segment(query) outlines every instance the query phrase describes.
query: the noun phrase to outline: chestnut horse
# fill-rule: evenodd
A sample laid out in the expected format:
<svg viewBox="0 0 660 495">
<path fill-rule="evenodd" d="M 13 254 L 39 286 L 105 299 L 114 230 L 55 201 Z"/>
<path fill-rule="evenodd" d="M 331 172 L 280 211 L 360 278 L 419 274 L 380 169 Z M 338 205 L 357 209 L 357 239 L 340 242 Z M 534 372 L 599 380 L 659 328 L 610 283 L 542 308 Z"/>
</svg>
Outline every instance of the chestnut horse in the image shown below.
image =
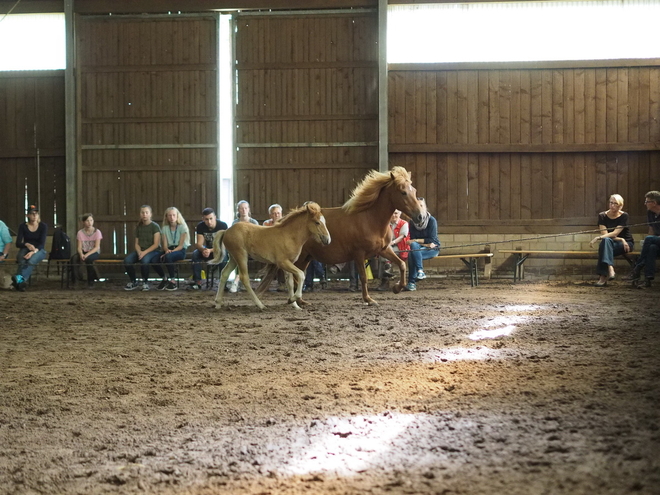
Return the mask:
<svg viewBox="0 0 660 495">
<path fill-rule="evenodd" d="M 369 305 L 377 304 L 369 295 L 364 260 L 380 255 L 399 267 L 400 277 L 399 283 L 393 287 L 393 293 L 399 293 L 406 285 L 406 265 L 396 254 L 390 245 L 391 233 L 389 222 L 395 209 L 401 210 L 416 222 L 420 222 L 427 213 L 425 207 L 417 200 L 416 189 L 412 186 L 410 174 L 405 168 L 397 166 L 389 172 L 384 173 L 372 170 L 355 188 L 350 199 L 341 208 L 323 208 L 322 212 L 325 216 L 328 229 L 333 240 L 332 244 L 324 246 L 309 241 L 305 243 L 296 265 L 304 270 L 312 258 L 326 264 L 336 264 L 354 260 L 362 285 L 362 300 Z M 265 291 L 275 274 L 267 273 L 257 290 L 258 294 Z"/>
<path fill-rule="evenodd" d="M 289 303 L 296 309 L 300 309 L 297 302 L 303 303 L 302 296 L 304 273 L 293 263 L 299 258 L 304 242 L 320 243 L 324 245 L 330 244 L 331 240 L 320 205 L 308 201 L 304 206 L 292 211 L 272 227 L 266 227 L 244 222 L 236 223 L 225 231 L 219 231 L 214 238 L 213 245 L 215 256 L 211 263 L 218 264 L 224 259 L 226 250 L 229 252 L 229 261 L 222 271 L 221 278 L 215 300 L 216 309 L 222 305 L 225 285 L 230 273 L 238 266 L 239 275 L 246 289 L 259 309 L 266 308 L 250 286 L 248 270 L 248 255 L 257 260 L 266 263 L 275 269 L 285 270 L 289 296 Z M 294 295 L 294 280 L 297 287 Z"/>
</svg>

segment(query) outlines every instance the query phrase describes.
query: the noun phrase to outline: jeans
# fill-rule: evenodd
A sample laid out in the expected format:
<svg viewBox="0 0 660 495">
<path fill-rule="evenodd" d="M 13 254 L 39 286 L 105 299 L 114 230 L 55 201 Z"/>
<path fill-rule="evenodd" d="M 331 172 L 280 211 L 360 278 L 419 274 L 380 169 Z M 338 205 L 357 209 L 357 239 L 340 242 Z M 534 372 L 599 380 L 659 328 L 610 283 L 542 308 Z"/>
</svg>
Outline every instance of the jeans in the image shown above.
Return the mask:
<svg viewBox="0 0 660 495">
<path fill-rule="evenodd" d="M 416 283 L 416 276 L 419 271 L 423 271 L 423 260 L 429 259 L 433 258 L 439 254 L 440 250 L 439 248 L 434 248 L 422 247 L 418 242 L 411 242 L 409 246 L 410 250 L 408 257 L 408 267 L 409 271 L 408 276 L 408 283 Z"/>
<path fill-rule="evenodd" d="M 309 265 L 307 268 L 304 282 L 304 286 L 309 287 L 313 286 L 313 280 L 315 275 L 318 275 L 320 281 L 324 281 L 326 277 L 323 265 L 321 262 L 315 260 L 311 260 Z"/>
<path fill-rule="evenodd" d="M 36 266 L 46 258 L 47 253 L 43 248 L 35 253 L 27 261 L 24 257 L 30 250 L 26 248 L 21 248 L 17 256 L 17 275 L 21 275 L 26 282 L 30 277 L 32 272 Z"/>
<path fill-rule="evenodd" d="M 175 264 L 176 262 L 184 259 L 186 254 L 185 250 L 176 250 L 178 251 L 173 251 L 167 254 L 162 255 L 162 261 L 165 265 L 168 271 L 169 275 L 171 279 L 175 278 L 176 272 L 176 268 Z"/>
<path fill-rule="evenodd" d="M 86 258 L 84 262 L 86 266 L 87 272 L 87 279 L 89 283 L 96 279 L 96 272 L 93 263 L 100 257 L 100 253 L 97 252 L 90 255 Z M 81 263 L 80 257 L 78 253 L 75 253 L 71 259 L 72 267 L 75 278 L 82 280 L 81 269 Z"/>
<path fill-rule="evenodd" d="M 650 235 L 644 239 L 640 256 L 635 268 L 636 269 L 640 269 L 644 266 L 644 274 L 647 279 L 653 279 L 655 274 L 655 262 L 660 252 L 660 236 Z"/>
<path fill-rule="evenodd" d="M 150 265 L 154 264 L 154 269 L 160 277 L 164 277 L 164 272 L 162 268 L 158 263 L 159 259 L 162 254 L 161 250 L 156 250 L 147 254 L 139 261 L 137 252 L 132 252 L 125 258 L 124 263 L 126 272 L 132 282 L 136 282 L 136 277 L 135 264 L 140 263 L 141 275 L 144 282 L 147 282 L 149 275 Z"/>
<path fill-rule="evenodd" d="M 195 250 L 192 254 L 192 262 L 193 280 L 198 283 L 202 280 L 201 274 L 202 268 L 202 263 L 207 262 L 207 263 L 213 259 L 213 256 L 207 258 L 203 257 L 199 250 Z M 220 262 L 217 266 L 220 274 L 228 261 L 228 253 L 227 253 L 221 263 Z"/>
<path fill-rule="evenodd" d="M 597 274 L 603 276 L 608 276 L 609 272 L 609 267 L 614 265 L 614 257 L 624 254 L 625 252 L 623 241 L 615 241 L 611 238 L 606 237 L 601 240 L 599 247 L 599 256 L 597 266 Z M 632 251 L 635 243 L 629 243 L 630 250 Z"/>
</svg>

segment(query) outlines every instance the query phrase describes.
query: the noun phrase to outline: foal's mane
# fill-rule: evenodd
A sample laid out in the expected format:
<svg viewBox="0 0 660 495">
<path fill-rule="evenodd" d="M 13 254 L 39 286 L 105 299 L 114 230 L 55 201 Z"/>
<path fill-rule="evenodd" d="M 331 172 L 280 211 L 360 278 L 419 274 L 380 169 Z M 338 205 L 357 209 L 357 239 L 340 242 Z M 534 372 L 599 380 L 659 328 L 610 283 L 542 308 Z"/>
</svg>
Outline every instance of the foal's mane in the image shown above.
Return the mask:
<svg viewBox="0 0 660 495">
<path fill-rule="evenodd" d="M 306 203 L 302 206 L 292 210 L 277 223 L 279 225 L 285 225 L 291 222 L 299 216 L 303 214 L 311 213 L 312 215 L 316 215 L 320 214 L 321 210 L 320 206 L 316 203 L 311 201 Z"/>
<path fill-rule="evenodd" d="M 392 184 L 396 186 L 404 186 L 411 181 L 411 174 L 404 168 L 399 166 L 394 166 L 390 172 L 380 172 L 372 169 L 368 174 L 354 189 L 351 196 L 342 207 L 348 213 L 355 213 L 366 210 L 374 204 L 378 197 L 382 189 Z"/>
</svg>

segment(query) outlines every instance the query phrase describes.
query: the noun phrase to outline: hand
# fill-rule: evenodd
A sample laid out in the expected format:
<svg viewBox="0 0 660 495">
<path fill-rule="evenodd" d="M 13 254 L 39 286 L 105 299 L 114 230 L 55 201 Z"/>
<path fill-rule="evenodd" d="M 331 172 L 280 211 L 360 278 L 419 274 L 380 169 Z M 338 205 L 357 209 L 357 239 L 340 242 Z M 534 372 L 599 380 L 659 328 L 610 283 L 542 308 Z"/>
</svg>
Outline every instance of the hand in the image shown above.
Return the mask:
<svg viewBox="0 0 660 495">
<path fill-rule="evenodd" d="M 430 243 L 428 247 L 432 249 L 437 247 L 437 245 L 436 244 L 432 242 L 433 243 Z"/>
<path fill-rule="evenodd" d="M 137 251 L 138 256 L 138 260 L 142 260 L 143 256 L 144 256 L 144 252 L 143 252 L 140 250 Z"/>
<path fill-rule="evenodd" d="M 630 247 L 628 243 L 624 240 L 623 243 L 624 248 L 624 252 L 626 253 L 630 252 Z"/>
<path fill-rule="evenodd" d="M 589 242 L 590 247 L 594 247 L 593 246 L 596 242 L 601 240 L 601 238 L 602 237 L 598 236 L 594 238 Z"/>
<path fill-rule="evenodd" d="M 24 259 L 28 260 L 33 256 L 34 252 L 35 251 L 29 251 L 24 255 Z"/>
</svg>

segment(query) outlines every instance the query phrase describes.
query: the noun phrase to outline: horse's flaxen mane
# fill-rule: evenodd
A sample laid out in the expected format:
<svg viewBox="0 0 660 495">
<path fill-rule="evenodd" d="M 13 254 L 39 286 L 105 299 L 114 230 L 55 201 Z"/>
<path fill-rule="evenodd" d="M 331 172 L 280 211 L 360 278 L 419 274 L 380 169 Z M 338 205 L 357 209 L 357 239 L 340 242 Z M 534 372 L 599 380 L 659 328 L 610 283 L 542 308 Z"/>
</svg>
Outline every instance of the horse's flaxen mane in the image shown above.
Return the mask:
<svg viewBox="0 0 660 495">
<path fill-rule="evenodd" d="M 409 172 L 403 167 L 397 166 L 390 171 L 385 173 L 372 170 L 354 189 L 351 196 L 342 207 L 348 213 L 352 213 L 362 211 L 368 209 L 377 199 L 382 189 L 391 184 L 400 185 L 404 185 L 410 182 L 411 176 Z"/>
<path fill-rule="evenodd" d="M 314 215 L 320 214 L 321 210 L 320 206 L 316 203 L 311 201 L 306 203 L 302 206 L 292 210 L 278 222 L 278 225 L 285 225 L 292 221 L 300 215 L 310 213 Z"/>
</svg>

